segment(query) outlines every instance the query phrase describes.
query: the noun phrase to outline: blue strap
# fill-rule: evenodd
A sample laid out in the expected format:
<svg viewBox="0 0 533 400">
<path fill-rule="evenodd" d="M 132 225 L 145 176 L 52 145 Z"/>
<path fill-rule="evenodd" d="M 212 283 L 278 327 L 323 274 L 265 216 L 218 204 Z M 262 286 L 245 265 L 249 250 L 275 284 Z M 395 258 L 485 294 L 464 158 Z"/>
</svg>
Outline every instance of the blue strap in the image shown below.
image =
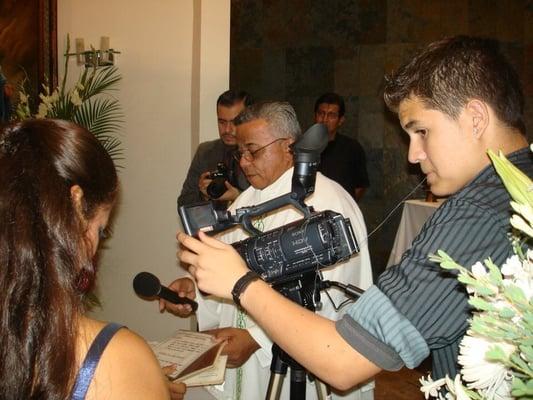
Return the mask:
<svg viewBox="0 0 533 400">
<path fill-rule="evenodd" d="M 98 334 L 91 345 L 83 363 L 77 375 L 72 394 L 72 400 L 84 400 L 94 374 L 95 370 L 104 351 L 109 342 L 118 330 L 124 326 L 114 323 L 108 323 Z"/>
</svg>

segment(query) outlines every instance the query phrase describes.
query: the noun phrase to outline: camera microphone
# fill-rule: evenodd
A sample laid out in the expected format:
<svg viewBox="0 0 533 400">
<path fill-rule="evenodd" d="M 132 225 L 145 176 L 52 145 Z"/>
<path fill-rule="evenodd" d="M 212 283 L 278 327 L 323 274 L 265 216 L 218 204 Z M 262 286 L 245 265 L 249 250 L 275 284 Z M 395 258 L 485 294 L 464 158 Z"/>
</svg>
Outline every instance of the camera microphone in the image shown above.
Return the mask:
<svg viewBox="0 0 533 400">
<path fill-rule="evenodd" d="M 136 294 L 142 297 L 150 298 L 159 297 L 174 304 L 187 304 L 191 306 L 193 311 L 196 311 L 198 307 L 198 303 L 186 297 L 181 297 L 176 293 L 161 284 L 158 278 L 154 275 L 148 272 L 140 272 L 135 277 L 133 281 L 133 287 Z"/>
</svg>

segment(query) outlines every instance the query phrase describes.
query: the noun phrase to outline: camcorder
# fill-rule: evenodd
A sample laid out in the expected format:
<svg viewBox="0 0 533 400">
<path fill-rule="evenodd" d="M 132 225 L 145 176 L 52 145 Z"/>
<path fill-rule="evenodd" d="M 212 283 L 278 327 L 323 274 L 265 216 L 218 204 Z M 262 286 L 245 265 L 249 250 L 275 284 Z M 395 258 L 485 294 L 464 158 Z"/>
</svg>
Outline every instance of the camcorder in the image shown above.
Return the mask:
<svg viewBox="0 0 533 400">
<path fill-rule="evenodd" d="M 314 192 L 317 170 L 320 160 L 320 154 L 328 144 L 327 129 L 323 124 L 314 124 L 292 147 L 294 162 L 294 169 L 290 192 L 258 205 L 237 209 L 234 214 L 226 210 L 218 210 L 210 201 L 179 207 L 179 213 L 186 234 L 196 236 L 200 230 L 212 235 L 238 225 L 250 234 L 249 238 L 232 244 L 250 268 L 284 295 L 311 309 L 319 296 L 317 291 L 329 286 L 317 285 L 317 271 L 335 264 L 348 258 L 359 251 L 357 243 L 350 221 L 339 213 L 329 210 L 317 212 L 305 204 L 305 198 Z M 252 224 L 252 219 L 288 205 L 292 205 L 304 215 L 302 219 L 266 232 L 259 231 Z"/>
</svg>

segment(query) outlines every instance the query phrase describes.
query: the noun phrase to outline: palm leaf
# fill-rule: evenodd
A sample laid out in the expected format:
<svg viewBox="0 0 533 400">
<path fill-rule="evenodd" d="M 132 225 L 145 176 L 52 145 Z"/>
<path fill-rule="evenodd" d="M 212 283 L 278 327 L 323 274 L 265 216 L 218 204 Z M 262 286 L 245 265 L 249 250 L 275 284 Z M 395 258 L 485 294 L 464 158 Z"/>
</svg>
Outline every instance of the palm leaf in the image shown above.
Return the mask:
<svg viewBox="0 0 533 400">
<path fill-rule="evenodd" d="M 92 132 L 97 137 L 115 132 L 120 129 L 123 115 L 121 111 L 119 103 L 116 99 L 102 98 L 95 98 L 86 101 L 79 107 L 77 109 L 73 117 L 74 121 L 82 125 Z"/>
<path fill-rule="evenodd" d="M 89 130 L 101 143 L 117 166 L 116 161 L 122 159 L 121 141 L 113 135 L 120 130 L 123 122 L 123 115 L 117 99 L 104 95 L 110 91 L 118 89 L 118 83 L 121 79 L 118 69 L 113 66 L 98 68 L 85 68 L 79 77 L 76 87 L 70 90 L 66 89 L 67 78 L 70 53 L 70 38 L 67 34 L 67 47 L 65 63 L 65 73 L 60 86 L 57 89 L 60 98 L 52 100 L 50 92 L 46 91 L 47 101 L 47 118 L 55 118 L 73 121 Z M 20 103 L 17 107 L 17 114 L 21 118 L 35 117 L 28 106 Z M 24 86 L 20 92 L 25 93 Z"/>
<path fill-rule="evenodd" d="M 114 66 L 110 66 L 95 70 L 91 73 L 89 77 L 80 82 L 84 87 L 81 94 L 84 100 L 105 92 L 118 89 L 117 84 L 121 80 L 121 76 L 118 73 L 118 69 Z"/>
<path fill-rule="evenodd" d="M 99 97 L 87 100 L 77 108 L 73 118 L 75 122 L 83 126 L 93 133 L 106 149 L 111 157 L 114 161 L 119 160 L 122 153 L 120 140 L 113 135 L 120 130 L 123 120 L 123 115 L 119 104 L 116 99 L 104 98 Z"/>
<path fill-rule="evenodd" d="M 76 106 L 72 103 L 71 99 L 70 94 L 66 94 L 68 95 L 61 96 L 57 101 L 53 103 L 52 107 L 48 114 L 48 118 L 55 118 L 67 120 L 71 120 L 73 115 L 75 111 Z"/>
<path fill-rule="evenodd" d="M 115 163 L 118 168 L 122 167 L 116 162 L 124 159 L 123 154 L 123 149 L 121 148 L 122 144 L 118 139 L 114 137 L 109 136 L 107 137 L 99 138 L 100 143 L 102 144 L 104 148 L 108 153 L 111 158 Z"/>
</svg>

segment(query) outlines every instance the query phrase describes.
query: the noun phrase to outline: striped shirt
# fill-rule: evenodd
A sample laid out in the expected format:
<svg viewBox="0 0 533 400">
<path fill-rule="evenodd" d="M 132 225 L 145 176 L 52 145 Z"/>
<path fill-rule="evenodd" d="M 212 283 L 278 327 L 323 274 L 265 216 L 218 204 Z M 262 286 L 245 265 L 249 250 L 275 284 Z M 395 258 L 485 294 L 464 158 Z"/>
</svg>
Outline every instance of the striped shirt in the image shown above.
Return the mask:
<svg viewBox="0 0 533 400">
<path fill-rule="evenodd" d="M 452 377 L 458 372 L 457 359 L 460 342 L 468 327 L 468 320 L 471 315 L 464 286 L 458 282 L 456 274 L 442 269 L 435 263 L 429 261 L 428 256 L 442 249 L 457 262 L 467 268 L 490 257 L 500 267 L 513 252 L 509 237 L 510 228 L 509 219 L 511 215 L 510 197 L 491 164 L 466 186 L 443 203 L 424 225 L 420 233 L 413 241 L 411 249 L 404 253 L 399 264 L 385 271 L 380 277 L 377 284 L 368 289 L 337 323 L 337 331 L 348 343 L 369 360 L 385 370 L 398 370 L 404 366 L 415 368 L 431 353 L 432 359 L 432 375 L 435 380 L 447 374 Z M 508 155 L 508 159 L 530 177 L 533 177 L 533 157 L 528 147 Z"/>
</svg>

